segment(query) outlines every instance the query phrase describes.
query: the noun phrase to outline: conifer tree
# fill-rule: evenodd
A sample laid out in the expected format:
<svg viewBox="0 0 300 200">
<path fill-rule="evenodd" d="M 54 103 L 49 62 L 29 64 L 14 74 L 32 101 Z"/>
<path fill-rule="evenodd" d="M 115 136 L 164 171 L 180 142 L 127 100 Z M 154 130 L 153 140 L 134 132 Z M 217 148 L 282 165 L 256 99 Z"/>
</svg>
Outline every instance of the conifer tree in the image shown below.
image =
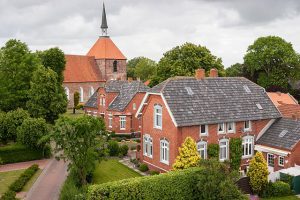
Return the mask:
<svg viewBox="0 0 300 200">
<path fill-rule="evenodd" d="M 185 169 L 190 167 L 194 167 L 198 165 L 200 160 L 200 156 L 197 150 L 196 144 L 194 140 L 190 137 L 187 137 L 182 145 L 182 147 L 179 147 L 179 154 L 176 159 L 174 165 L 173 163 L 173 168 L 174 170 Z"/>
<path fill-rule="evenodd" d="M 261 152 L 257 152 L 253 158 L 251 159 L 249 167 L 249 171 L 248 171 L 247 175 L 250 179 L 250 184 L 254 192 L 257 193 L 261 192 L 267 184 L 268 182 L 268 176 L 269 172 L 268 171 L 268 167 L 263 155 Z"/>
</svg>

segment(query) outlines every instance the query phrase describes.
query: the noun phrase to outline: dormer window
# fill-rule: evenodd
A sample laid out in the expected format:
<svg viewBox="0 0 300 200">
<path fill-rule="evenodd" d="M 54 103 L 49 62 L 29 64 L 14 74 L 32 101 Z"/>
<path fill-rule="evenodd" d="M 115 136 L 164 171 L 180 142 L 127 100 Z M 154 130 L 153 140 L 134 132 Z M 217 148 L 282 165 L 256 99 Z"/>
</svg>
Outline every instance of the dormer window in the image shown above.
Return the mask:
<svg viewBox="0 0 300 200">
<path fill-rule="evenodd" d="M 118 70 L 117 64 L 118 64 L 116 60 L 113 62 L 113 72 L 117 72 Z"/>
</svg>

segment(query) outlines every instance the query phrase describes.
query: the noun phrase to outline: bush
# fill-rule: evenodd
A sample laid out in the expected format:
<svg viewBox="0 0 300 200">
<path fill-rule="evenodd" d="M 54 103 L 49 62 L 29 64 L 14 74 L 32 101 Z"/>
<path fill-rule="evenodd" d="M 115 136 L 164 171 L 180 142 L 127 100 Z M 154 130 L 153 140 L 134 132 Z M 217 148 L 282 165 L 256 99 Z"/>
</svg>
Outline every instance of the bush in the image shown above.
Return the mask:
<svg viewBox="0 0 300 200">
<path fill-rule="evenodd" d="M 139 170 L 142 172 L 145 172 L 149 170 L 148 165 L 143 163 L 139 166 Z"/>
<path fill-rule="evenodd" d="M 102 184 L 98 185 L 93 185 L 89 187 L 88 192 L 88 200 L 114 199 L 118 200 L 125 199 L 137 200 L 142 199 L 159 199 L 170 200 L 175 198 L 178 199 L 197 199 L 194 194 L 197 185 L 195 179 L 196 174 L 202 170 L 199 168 L 188 168 L 190 169 L 169 172 L 169 173 L 162 174 L 155 176 L 150 176 L 133 178 L 117 181 Z"/>
<path fill-rule="evenodd" d="M 132 138 L 130 134 L 117 134 L 114 132 L 112 132 L 110 136 L 113 138 L 119 137 L 125 140 L 126 139 L 131 139 Z"/>
<path fill-rule="evenodd" d="M 77 177 L 77 175 L 72 169 L 63 185 L 62 190 L 61 188 L 59 199 L 62 200 L 71 200 L 75 199 L 78 200 L 85 199 L 84 197 L 86 196 L 85 193 L 86 192 L 83 187 L 82 189 L 79 185 L 80 185 L 80 181 Z"/>
<path fill-rule="evenodd" d="M 84 104 L 80 103 L 76 106 L 77 111 L 78 110 L 83 109 L 84 108 Z"/>
<path fill-rule="evenodd" d="M 3 194 L 0 199 L 1 200 L 17 200 L 16 196 L 16 192 L 9 190 Z"/>
<path fill-rule="evenodd" d="M 126 156 L 128 153 L 129 148 L 128 145 L 122 145 L 121 147 L 120 145 L 119 152 L 121 156 Z"/>
<path fill-rule="evenodd" d="M 119 154 L 119 146 L 118 142 L 111 140 L 108 142 L 108 148 L 110 157 L 111 156 L 118 156 Z"/>
<path fill-rule="evenodd" d="M 148 173 L 152 176 L 154 175 L 158 175 L 161 174 L 157 171 L 151 171 Z"/>
<path fill-rule="evenodd" d="M 14 181 L 9 187 L 9 189 L 15 192 L 20 192 L 25 185 L 31 178 L 36 172 L 39 168 L 38 169 L 38 165 L 35 164 L 31 166 L 24 171 L 17 180 Z"/>
<path fill-rule="evenodd" d="M 239 170 L 241 163 L 243 151 L 242 153 L 242 139 L 240 138 L 231 138 L 230 141 L 230 147 L 229 145 L 230 153 L 230 166 L 232 170 Z"/>
<path fill-rule="evenodd" d="M 137 146 L 132 146 L 131 145 L 130 150 L 132 150 L 132 151 L 137 149 Z"/>
<path fill-rule="evenodd" d="M 290 186 L 289 184 L 282 181 L 277 181 L 273 183 L 271 182 L 269 182 L 260 195 L 262 197 L 266 198 L 273 197 L 277 197 L 288 196 L 293 194 L 292 189 L 291 191 Z"/>
<path fill-rule="evenodd" d="M 0 112 L 0 142 L 4 144 L 7 144 L 7 142 L 9 138 L 9 136 L 7 132 L 6 121 L 6 113 L 2 112 Z"/>
<path fill-rule="evenodd" d="M 2 147 L 0 147 L 0 157 L 3 163 L 4 164 L 20 162 L 26 161 L 37 160 L 43 158 L 44 158 L 43 152 L 40 150 L 31 149 L 23 145 L 19 144 L 11 144 L 13 145 L 9 145 Z"/>
<path fill-rule="evenodd" d="M 208 147 L 207 153 L 209 158 L 219 158 L 219 145 L 217 144 L 209 144 Z"/>
</svg>

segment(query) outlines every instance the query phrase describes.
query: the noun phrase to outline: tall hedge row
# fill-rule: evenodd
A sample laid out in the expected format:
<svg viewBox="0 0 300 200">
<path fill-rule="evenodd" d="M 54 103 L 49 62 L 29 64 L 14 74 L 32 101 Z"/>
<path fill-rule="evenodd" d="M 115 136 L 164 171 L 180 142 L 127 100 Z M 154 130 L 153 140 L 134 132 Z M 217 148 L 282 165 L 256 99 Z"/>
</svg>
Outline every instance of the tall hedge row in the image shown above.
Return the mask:
<svg viewBox="0 0 300 200">
<path fill-rule="evenodd" d="M 165 200 L 177 198 L 178 200 L 183 199 L 195 199 L 195 194 L 197 190 L 197 180 L 195 179 L 196 175 L 201 169 L 199 168 L 191 168 L 184 170 L 171 172 L 155 176 L 142 177 L 134 178 L 118 181 L 96 185 L 90 186 L 88 190 L 88 200 L 101 200 L 107 199 L 122 200 L 126 199 L 137 200 L 143 199 L 147 200 L 156 199 L 161 199 L 163 196 Z"/>
</svg>

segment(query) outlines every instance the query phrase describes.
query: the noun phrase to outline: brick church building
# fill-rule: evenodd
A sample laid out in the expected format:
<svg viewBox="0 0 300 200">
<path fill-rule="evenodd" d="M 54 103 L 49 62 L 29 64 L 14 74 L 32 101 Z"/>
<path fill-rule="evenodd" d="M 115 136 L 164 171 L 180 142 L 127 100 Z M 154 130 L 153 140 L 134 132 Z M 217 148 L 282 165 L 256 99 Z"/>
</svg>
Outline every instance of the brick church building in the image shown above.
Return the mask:
<svg viewBox="0 0 300 200">
<path fill-rule="evenodd" d="M 101 28 L 102 34 L 91 48 L 86 55 L 65 55 L 66 61 L 66 67 L 64 73 L 64 80 L 63 85 L 65 89 L 69 102 L 68 107 L 73 107 L 73 96 L 76 91 L 81 95 L 79 99 L 80 103 L 85 103 L 94 93 L 98 87 L 103 85 L 106 81 L 111 80 L 126 80 L 127 75 L 126 72 L 126 58 L 123 54 L 110 38 L 107 33 L 108 26 L 107 24 L 105 8 L 103 3 L 102 21 Z"/>
</svg>

